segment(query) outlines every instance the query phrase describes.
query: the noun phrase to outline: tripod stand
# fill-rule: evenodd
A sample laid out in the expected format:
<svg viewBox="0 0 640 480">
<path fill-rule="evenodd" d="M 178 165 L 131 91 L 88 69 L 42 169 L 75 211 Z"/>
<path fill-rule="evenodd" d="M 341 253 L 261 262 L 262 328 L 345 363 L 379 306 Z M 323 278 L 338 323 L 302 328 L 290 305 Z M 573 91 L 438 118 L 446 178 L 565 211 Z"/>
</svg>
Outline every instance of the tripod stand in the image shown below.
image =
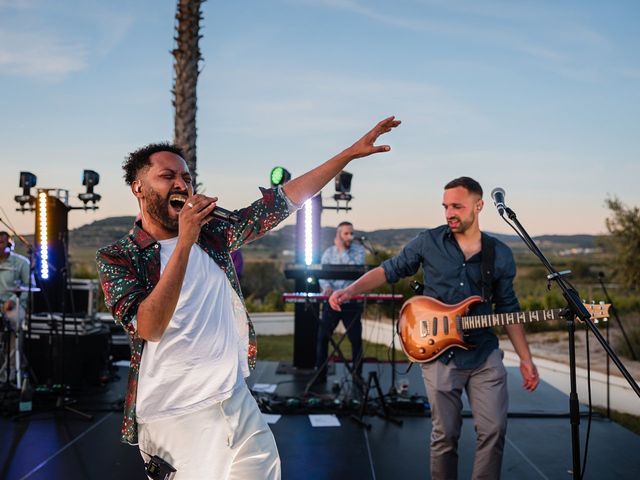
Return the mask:
<svg viewBox="0 0 640 480">
<path fill-rule="evenodd" d="M 395 339 L 397 332 L 397 323 L 395 302 L 392 301 L 391 328 L 391 351 L 390 355 L 391 375 L 391 382 L 388 394 L 390 397 L 394 397 L 397 393 L 396 380 L 396 356 Z M 379 264 L 381 263 L 382 259 L 379 253 L 365 237 L 360 237 L 359 241 L 365 249 L 371 253 Z M 395 297 L 395 284 L 391 283 L 391 298 Z"/>
<path fill-rule="evenodd" d="M 20 390 L 12 385 L 10 377 L 12 349 L 11 344 L 11 337 L 12 333 L 15 334 L 11 328 L 9 319 L 5 316 L 4 307 L 0 313 L 0 327 L 2 331 L 2 340 L 4 359 L 4 373 L 5 375 L 3 384 L 0 388 L 0 391 L 4 393 L 3 400 L 9 392 Z M 18 365 L 16 365 L 16 372 L 17 370 Z M 16 341 L 16 348 L 17 346 L 17 339 Z"/>
<path fill-rule="evenodd" d="M 573 478 L 578 479 L 582 477 L 582 467 L 580 459 L 580 444 L 579 429 L 580 417 L 577 390 L 576 367 L 575 328 L 575 318 L 580 319 L 594 335 L 609 357 L 616 365 L 636 394 L 640 397 L 640 388 L 594 324 L 591 320 L 591 315 L 583 304 L 576 290 L 564 277 L 571 272 L 558 272 L 544 255 L 518 220 L 516 214 L 502 202 L 495 202 L 500 214 L 505 222 L 513 229 L 549 272 L 547 279 L 548 284 L 555 282 L 561 290 L 567 304 L 563 314 L 567 324 L 569 339 L 570 378 L 570 391 L 569 395 L 573 469 L 572 470 Z M 507 213 L 508 220 L 503 216 Z"/>
<path fill-rule="evenodd" d="M 328 341 L 332 348 L 331 352 L 328 352 L 327 356 L 323 363 L 318 366 L 314 375 L 307 384 L 303 394 L 307 395 L 310 389 L 318 380 L 322 375 L 326 375 L 326 370 L 329 362 L 334 355 L 338 356 L 351 376 L 354 383 L 362 394 L 363 382 L 357 371 L 362 361 L 362 354 L 352 360 L 352 365 L 348 362 L 341 349 L 340 346 L 344 340 L 348 335 L 350 331 L 357 322 L 352 318 L 344 333 L 340 339 L 336 342 L 330 334 L 328 338 Z M 319 325 L 321 324 L 321 319 L 320 315 L 325 315 L 325 311 L 320 314 L 316 315 L 316 320 Z M 304 301 L 309 302 L 309 294 Z M 323 305 L 324 309 L 328 306 Z M 358 313 L 353 312 L 355 316 Z"/>
<path fill-rule="evenodd" d="M 70 295 L 71 302 L 71 312 L 74 318 L 74 339 L 77 340 L 78 336 L 78 332 L 76 315 L 70 288 L 68 276 L 70 270 L 69 266 L 68 257 L 67 245 L 64 239 L 61 240 L 63 244 L 64 260 L 64 267 L 62 270 L 62 276 L 63 294 L 61 300 L 61 331 L 58 331 L 57 326 L 52 318 L 53 325 L 58 337 L 58 343 L 60 347 L 59 361 L 60 383 L 56 399 L 56 409 L 62 409 L 75 414 L 87 420 L 92 420 L 93 416 L 70 406 L 77 402 L 69 397 L 70 387 L 66 382 L 65 371 L 65 345 L 67 310 L 67 305 L 66 298 Z"/>
</svg>

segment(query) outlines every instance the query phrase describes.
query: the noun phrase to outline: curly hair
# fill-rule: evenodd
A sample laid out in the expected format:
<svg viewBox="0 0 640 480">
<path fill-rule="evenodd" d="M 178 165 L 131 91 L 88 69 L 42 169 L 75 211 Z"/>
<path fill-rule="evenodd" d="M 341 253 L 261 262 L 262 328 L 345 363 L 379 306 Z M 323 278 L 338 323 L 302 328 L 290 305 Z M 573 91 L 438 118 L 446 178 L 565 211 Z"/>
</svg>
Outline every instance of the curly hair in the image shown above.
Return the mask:
<svg viewBox="0 0 640 480">
<path fill-rule="evenodd" d="M 136 150 L 128 155 L 122 165 L 124 172 L 124 178 L 127 185 L 131 185 L 135 181 L 139 171 L 151 165 L 150 156 L 153 154 L 159 152 L 170 152 L 178 155 L 184 158 L 184 154 L 181 148 L 174 144 L 167 142 L 161 142 L 147 145 Z"/>
<path fill-rule="evenodd" d="M 446 190 L 458 187 L 462 187 L 468 190 L 469 192 L 477 194 L 482 198 L 483 194 L 483 190 L 481 186 L 477 181 L 470 177 L 462 176 L 451 181 L 445 185 L 444 189 Z"/>
</svg>

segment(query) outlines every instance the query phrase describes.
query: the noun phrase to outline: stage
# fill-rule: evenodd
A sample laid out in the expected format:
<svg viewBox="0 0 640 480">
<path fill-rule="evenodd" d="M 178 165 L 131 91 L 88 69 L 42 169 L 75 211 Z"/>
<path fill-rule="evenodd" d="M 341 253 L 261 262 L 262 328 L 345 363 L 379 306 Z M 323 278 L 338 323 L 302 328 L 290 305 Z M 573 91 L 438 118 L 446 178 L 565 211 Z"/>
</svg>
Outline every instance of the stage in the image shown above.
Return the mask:
<svg viewBox="0 0 640 480">
<path fill-rule="evenodd" d="M 350 417 L 359 414 L 358 396 L 342 365 L 338 364 L 326 383 L 304 392 L 311 376 L 308 372 L 295 372 L 278 362 L 260 362 L 249 380 L 250 385 L 276 385 L 275 394 L 257 393 L 262 410 L 278 421 L 271 424 L 282 459 L 283 479 L 373 479 L 428 478 L 428 442 L 430 419 L 419 368 L 415 367 L 405 376 L 406 363 L 397 364 L 396 384 L 408 385 L 406 393 L 390 398 L 391 370 L 389 363 L 366 363 L 364 371 L 365 380 L 370 372 L 376 372 L 387 406 L 394 410 L 393 417 L 402 421 L 402 426 L 378 416 L 365 415 L 362 419 L 371 425 L 369 430 Z M 92 421 L 85 420 L 69 410 L 45 411 L 43 405 L 36 404 L 32 414 L 17 420 L 4 416 L 0 419 L 0 478 L 9 480 L 28 479 L 66 480 L 107 479 L 129 480 L 145 478 L 142 461 L 136 448 L 119 443 L 121 404 L 127 368 L 121 367 L 115 372 L 118 377 L 104 386 L 78 392 L 73 407 L 94 416 Z M 503 479 L 570 479 L 572 460 L 567 396 L 542 381 L 536 393 L 530 394 L 520 388 L 520 375 L 516 368 L 508 367 L 510 404 L 508 430 L 503 467 Z M 595 416 L 592 423 L 590 445 L 585 478 L 636 479 L 640 470 L 640 437 L 605 418 Z M 467 403 L 460 446 L 459 478 L 470 478 L 475 435 Z M 336 415 L 339 426 L 312 427 L 310 415 Z M 580 430 L 583 444 L 587 429 L 586 408 L 583 404 Z M 371 407 L 381 406 L 376 389 L 370 389 Z M 332 417 L 313 417 L 325 420 Z"/>
</svg>

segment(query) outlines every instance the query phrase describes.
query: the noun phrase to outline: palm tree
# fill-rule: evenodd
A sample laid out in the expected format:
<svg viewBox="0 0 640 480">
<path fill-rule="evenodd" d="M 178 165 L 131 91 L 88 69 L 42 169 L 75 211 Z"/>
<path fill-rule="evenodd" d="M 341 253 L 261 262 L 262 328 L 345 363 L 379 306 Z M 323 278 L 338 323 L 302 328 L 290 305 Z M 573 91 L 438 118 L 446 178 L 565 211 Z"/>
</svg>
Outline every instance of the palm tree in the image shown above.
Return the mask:
<svg viewBox="0 0 640 480">
<path fill-rule="evenodd" d="M 199 62 L 202 58 L 199 46 L 200 34 L 200 22 L 202 18 L 201 7 L 205 0 L 178 0 L 176 16 L 176 46 L 172 52 L 175 59 L 174 69 L 175 73 L 174 85 L 172 91 L 175 111 L 174 124 L 174 143 L 182 149 L 185 155 L 185 159 L 192 175 L 194 190 L 197 186 L 196 153 L 196 144 L 197 132 L 196 123 L 197 101 L 197 81 L 199 74 Z"/>
</svg>

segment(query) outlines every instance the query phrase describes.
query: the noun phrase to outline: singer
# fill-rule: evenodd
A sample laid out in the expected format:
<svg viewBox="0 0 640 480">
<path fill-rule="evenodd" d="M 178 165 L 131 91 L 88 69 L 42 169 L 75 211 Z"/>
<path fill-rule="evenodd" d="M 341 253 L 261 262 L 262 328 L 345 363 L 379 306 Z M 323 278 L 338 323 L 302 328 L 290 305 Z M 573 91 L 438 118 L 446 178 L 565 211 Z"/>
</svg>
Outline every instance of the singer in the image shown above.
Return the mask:
<svg viewBox="0 0 640 480">
<path fill-rule="evenodd" d="M 156 455 L 177 469 L 176 479 L 280 479 L 280 461 L 273 435 L 263 418 L 244 380 L 255 366 L 257 349 L 254 330 L 246 311 L 230 254 L 244 244 L 260 237 L 277 225 L 331 180 L 353 159 L 391 150 L 388 145 L 374 146 L 378 137 L 398 126 L 401 122 L 390 117 L 383 120 L 351 146 L 314 169 L 278 188 L 262 190 L 262 196 L 251 205 L 235 212 L 239 221 L 233 223 L 215 217 L 216 198 L 193 193 L 190 173 L 179 147 L 167 144 L 151 144 L 130 154 L 123 164 L 125 179 L 140 206 L 140 218 L 129 235 L 97 252 L 97 266 L 107 306 L 129 335 L 132 353 L 121 440 L 139 446 L 143 459 Z"/>
<path fill-rule="evenodd" d="M 447 304 L 455 304 L 473 295 L 480 295 L 486 300 L 471 307 L 470 315 L 515 312 L 519 310 L 519 303 L 513 288 L 516 267 L 511 250 L 505 244 L 481 231 L 479 225 L 479 215 L 483 207 L 483 190 L 478 182 L 467 176 L 450 181 L 444 188 L 443 203 L 446 224 L 435 228 L 425 230 L 406 245 L 398 255 L 383 262 L 381 266 L 369 271 L 345 289 L 334 292 L 329 301 L 333 309 L 338 309 L 354 295 L 370 291 L 386 282 L 395 283 L 401 278 L 413 275 L 423 266 L 424 295 L 434 297 Z M 490 328 L 472 330 L 464 340 L 476 347 L 470 350 L 453 349 L 431 362 L 422 364 L 422 373 L 431 408 L 432 424 L 430 454 L 431 479 L 456 479 L 458 463 L 457 446 L 462 424 L 462 391 L 466 390 L 473 414 L 477 439 L 472 479 L 500 479 L 507 420 L 507 404 L 506 371 L 503 365 L 496 335 Z M 524 389 L 534 391 L 539 382 L 538 374 L 532 359 L 522 325 L 506 326 L 507 333 L 519 357 Z"/>
<path fill-rule="evenodd" d="M 362 368 L 362 326 L 361 322 L 362 304 L 354 302 L 343 305 L 340 311 L 332 310 L 326 302 L 323 306 L 323 310 L 318 327 L 318 333 L 316 349 L 316 368 L 322 369 L 317 378 L 318 383 L 326 382 L 327 372 L 326 362 L 328 354 L 328 348 L 329 340 L 338 324 L 342 320 L 352 347 L 352 364 L 357 375 L 361 376 Z M 354 241 L 354 230 L 351 222 L 343 221 L 337 227 L 333 245 L 324 252 L 321 259 L 321 264 L 363 265 L 365 260 L 365 250 L 362 245 Z M 323 294 L 329 296 L 336 290 L 347 287 L 352 282 L 348 280 L 320 280 L 319 283 Z"/>
</svg>

